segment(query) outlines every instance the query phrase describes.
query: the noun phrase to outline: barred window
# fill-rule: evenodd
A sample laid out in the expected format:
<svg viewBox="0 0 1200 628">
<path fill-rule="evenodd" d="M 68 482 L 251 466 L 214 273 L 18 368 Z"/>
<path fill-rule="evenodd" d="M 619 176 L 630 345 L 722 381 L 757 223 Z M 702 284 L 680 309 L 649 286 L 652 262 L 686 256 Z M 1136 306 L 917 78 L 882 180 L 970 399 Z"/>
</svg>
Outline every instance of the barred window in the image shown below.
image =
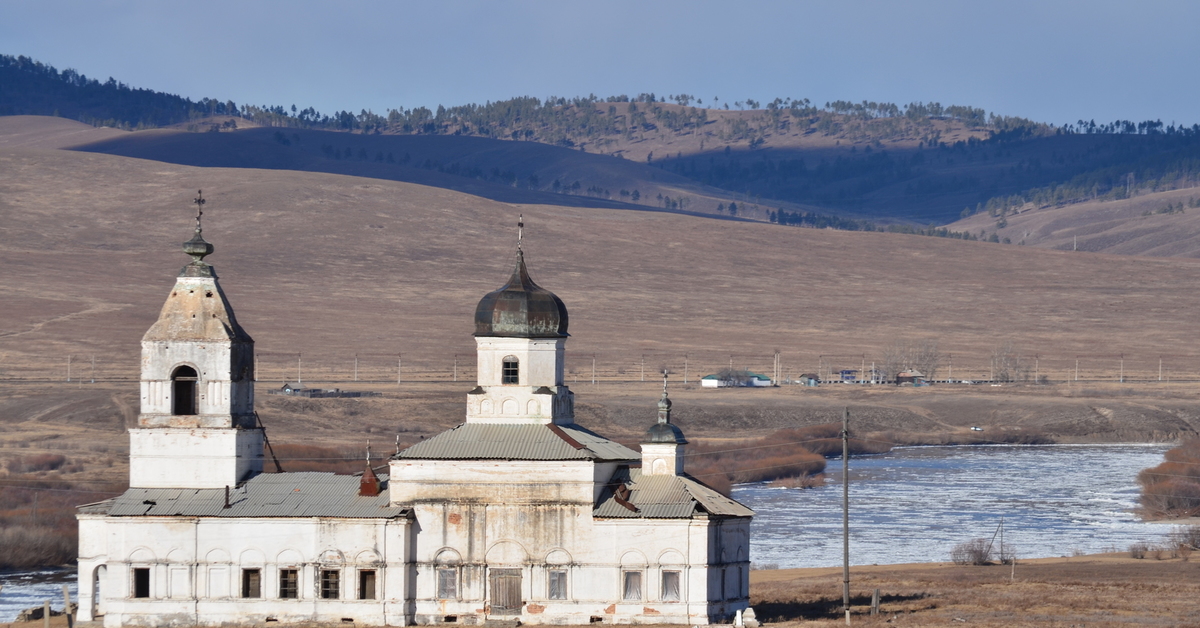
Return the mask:
<svg viewBox="0 0 1200 628">
<path fill-rule="evenodd" d="M 340 572 L 337 570 L 322 570 L 320 573 L 320 597 L 323 599 L 339 599 L 340 587 Z"/>
<path fill-rule="evenodd" d="M 299 585 L 298 569 L 281 569 L 279 572 L 279 598 L 284 599 L 298 599 Z"/>
</svg>

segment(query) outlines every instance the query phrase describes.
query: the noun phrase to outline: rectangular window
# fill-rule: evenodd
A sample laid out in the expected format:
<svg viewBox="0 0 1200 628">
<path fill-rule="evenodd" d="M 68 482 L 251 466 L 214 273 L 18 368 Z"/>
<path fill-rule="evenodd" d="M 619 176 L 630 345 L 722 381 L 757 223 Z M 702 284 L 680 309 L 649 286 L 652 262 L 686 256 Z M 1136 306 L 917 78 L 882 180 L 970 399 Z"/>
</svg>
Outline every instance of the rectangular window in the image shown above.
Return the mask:
<svg viewBox="0 0 1200 628">
<path fill-rule="evenodd" d="M 548 598 L 552 600 L 564 600 L 568 599 L 567 590 L 567 572 L 564 570 L 551 570 L 549 573 L 549 583 Z"/>
<path fill-rule="evenodd" d="M 519 363 L 517 359 L 513 357 L 506 357 L 503 362 L 502 379 L 502 384 L 519 384 Z"/>
<path fill-rule="evenodd" d="M 279 598 L 284 599 L 298 599 L 299 584 L 298 569 L 281 569 L 279 572 Z"/>
<path fill-rule="evenodd" d="M 661 599 L 664 601 L 678 601 L 681 599 L 680 586 L 680 579 L 681 575 L 679 571 L 662 571 L 662 595 Z"/>
<path fill-rule="evenodd" d="M 150 568 L 133 568 L 133 598 L 150 598 Z"/>
<path fill-rule="evenodd" d="M 627 571 L 623 573 L 623 581 L 622 600 L 627 601 L 642 601 L 642 573 L 639 571 Z"/>
<path fill-rule="evenodd" d="M 257 569 L 243 569 L 241 581 L 241 598 L 261 598 L 261 570 Z"/>
<path fill-rule="evenodd" d="M 457 570 L 453 568 L 437 568 L 437 597 L 440 599 L 457 599 L 458 595 L 457 586 Z"/>
<path fill-rule="evenodd" d="M 373 570 L 360 570 L 358 581 L 358 599 L 363 600 L 371 600 L 376 599 L 376 572 Z"/>
<path fill-rule="evenodd" d="M 320 597 L 323 599 L 339 599 L 340 585 L 340 572 L 337 570 L 320 570 Z"/>
</svg>

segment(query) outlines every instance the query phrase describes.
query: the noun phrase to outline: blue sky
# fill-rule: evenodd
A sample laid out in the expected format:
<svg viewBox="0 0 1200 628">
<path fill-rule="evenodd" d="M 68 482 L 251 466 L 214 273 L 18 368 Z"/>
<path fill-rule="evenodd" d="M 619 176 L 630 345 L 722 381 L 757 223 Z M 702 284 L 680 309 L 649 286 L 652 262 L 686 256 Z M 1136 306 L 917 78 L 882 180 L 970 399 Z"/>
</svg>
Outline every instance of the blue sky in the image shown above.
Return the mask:
<svg viewBox="0 0 1200 628">
<path fill-rule="evenodd" d="M 1190 124 L 1200 122 L 1200 2 L 909 1 L 905 2 L 663 1 L 574 2 L 570 1 L 321 2 L 300 0 L 270 2 L 24 1 L 0 0 L 0 53 L 26 55 L 58 67 L 196 99 L 207 96 L 251 104 L 313 106 L 322 112 L 463 104 L 526 95 L 694 94 L 708 103 L 780 97 L 808 98 L 819 105 L 834 99 L 963 104 L 1059 124 L 1076 120 L 1151 119 Z"/>
</svg>

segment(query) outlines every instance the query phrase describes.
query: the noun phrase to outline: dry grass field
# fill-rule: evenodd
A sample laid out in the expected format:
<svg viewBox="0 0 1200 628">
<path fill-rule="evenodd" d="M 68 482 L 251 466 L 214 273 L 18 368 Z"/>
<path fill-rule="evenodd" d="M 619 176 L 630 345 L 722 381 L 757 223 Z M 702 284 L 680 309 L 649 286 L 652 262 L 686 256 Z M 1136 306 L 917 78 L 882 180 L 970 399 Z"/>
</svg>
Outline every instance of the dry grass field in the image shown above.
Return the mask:
<svg viewBox="0 0 1200 628">
<path fill-rule="evenodd" d="M 1028 627 L 1032 626 L 1081 626 L 1096 627 L 1157 626 L 1200 626 L 1200 564 L 1174 559 L 1132 559 L 1126 554 L 1098 555 L 1018 561 L 1018 565 L 964 566 L 942 563 L 851 568 L 851 599 L 852 625 Z M 841 568 L 752 571 L 751 575 L 752 604 L 759 619 L 776 626 L 844 626 Z M 880 589 L 880 615 L 869 615 L 872 590 Z"/>
</svg>

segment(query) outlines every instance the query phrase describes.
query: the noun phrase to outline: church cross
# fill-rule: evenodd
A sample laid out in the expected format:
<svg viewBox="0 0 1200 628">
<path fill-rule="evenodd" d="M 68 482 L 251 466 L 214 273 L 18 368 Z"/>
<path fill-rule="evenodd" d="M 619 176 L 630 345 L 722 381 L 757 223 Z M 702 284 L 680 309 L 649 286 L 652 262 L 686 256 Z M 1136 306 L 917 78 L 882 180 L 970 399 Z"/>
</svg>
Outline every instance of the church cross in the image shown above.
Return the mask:
<svg viewBox="0 0 1200 628">
<path fill-rule="evenodd" d="M 518 241 L 517 246 L 520 251 L 522 247 L 523 233 L 524 222 L 523 224 L 523 214 L 520 213 L 518 223 Z"/>
<path fill-rule="evenodd" d="M 202 190 L 198 190 L 198 196 L 192 202 L 197 206 L 196 225 L 196 231 L 201 233 L 201 225 L 202 209 L 206 201 L 202 196 Z"/>
</svg>

